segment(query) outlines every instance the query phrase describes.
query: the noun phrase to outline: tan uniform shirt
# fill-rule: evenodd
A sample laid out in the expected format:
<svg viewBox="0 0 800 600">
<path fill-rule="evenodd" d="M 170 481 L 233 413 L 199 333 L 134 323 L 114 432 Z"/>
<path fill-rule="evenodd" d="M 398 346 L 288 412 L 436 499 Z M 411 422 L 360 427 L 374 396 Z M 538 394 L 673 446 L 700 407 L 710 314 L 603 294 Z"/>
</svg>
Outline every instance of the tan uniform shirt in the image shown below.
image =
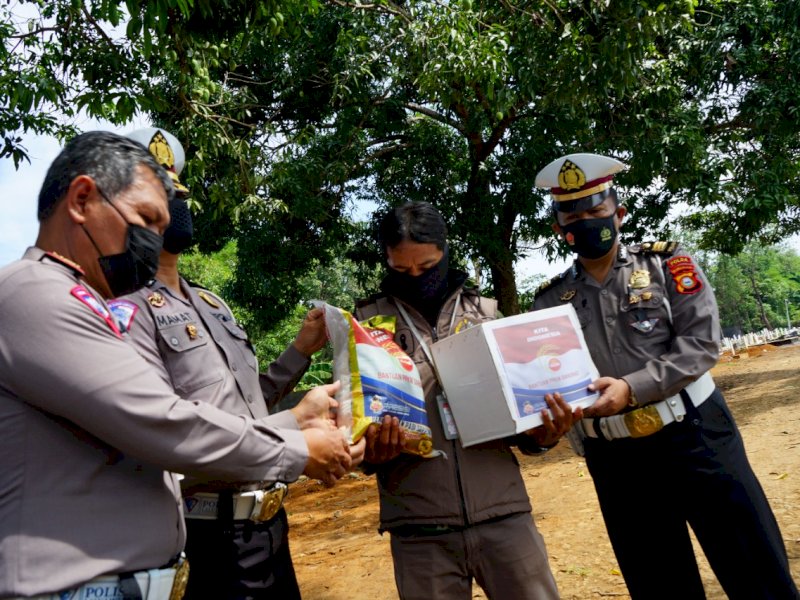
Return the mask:
<svg viewBox="0 0 800 600">
<path fill-rule="evenodd" d="M 601 375 L 626 379 L 640 404 L 655 402 L 677 393 L 716 364 L 720 338 L 717 306 L 712 288 L 699 267 L 688 254 L 678 248 L 672 252 L 657 252 L 635 245 L 626 248 L 621 246 L 615 263 L 604 281 L 599 283 L 581 269 L 579 262 L 536 294 L 533 309 L 540 309 L 570 303 L 575 308 L 593 359 Z"/>
<path fill-rule="evenodd" d="M 164 470 L 188 473 L 201 469 L 212 476 L 232 480 L 293 480 L 299 476 L 308 458 L 302 432 L 280 429 L 247 417 L 231 415 L 208 404 L 185 401 L 173 392 L 129 343 L 123 340 L 105 304 L 74 270 L 32 247 L 22 259 L 0 270 L 0 597 L 36 595 L 71 588 L 102 574 L 159 567 L 181 550 L 185 536 L 177 481 Z"/>
<path fill-rule="evenodd" d="M 237 323 L 229 308 L 222 299 L 207 290 L 193 288 L 182 278 L 180 283 L 184 298 L 159 281 L 130 295 L 108 302 L 112 310 L 120 319 L 122 327 L 127 330 L 137 349 L 164 381 L 186 400 L 210 403 L 229 413 L 261 418 L 284 427 L 297 429 L 297 422 L 289 411 L 268 417 L 268 409 L 293 388 L 311 362 L 291 345 L 260 378 L 257 360 L 247 334 Z M 197 491 L 195 480 L 191 479 L 183 483 Z"/>
</svg>

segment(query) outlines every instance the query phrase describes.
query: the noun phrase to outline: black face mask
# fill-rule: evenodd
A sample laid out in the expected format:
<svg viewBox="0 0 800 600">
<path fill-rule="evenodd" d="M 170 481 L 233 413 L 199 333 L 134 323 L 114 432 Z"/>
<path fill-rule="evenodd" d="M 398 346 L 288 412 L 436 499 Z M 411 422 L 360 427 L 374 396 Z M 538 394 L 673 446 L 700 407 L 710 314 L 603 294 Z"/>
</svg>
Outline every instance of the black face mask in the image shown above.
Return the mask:
<svg viewBox="0 0 800 600">
<path fill-rule="evenodd" d="M 614 214 L 606 218 L 585 219 L 561 226 L 564 237 L 571 250 L 575 252 L 580 256 L 589 259 L 597 259 L 607 254 L 612 248 L 616 240 L 618 232 L 614 222 Z"/>
<path fill-rule="evenodd" d="M 192 216 L 187 203 L 184 198 L 176 198 L 169 202 L 170 224 L 164 233 L 163 244 L 163 249 L 172 254 L 179 254 L 191 247 L 193 240 L 193 227 Z"/>
<path fill-rule="evenodd" d="M 100 256 L 98 260 L 113 297 L 129 294 L 143 287 L 154 278 L 158 268 L 158 263 L 163 241 L 163 237 L 146 228 L 129 223 L 118 209 L 98 188 L 98 192 L 117 212 L 127 225 L 126 240 L 126 248 L 124 252 L 112 255 L 104 255 L 97 245 L 87 229 L 83 226 L 84 230 Z"/>
<path fill-rule="evenodd" d="M 447 291 L 448 287 L 449 255 L 448 248 L 445 247 L 443 256 L 438 263 L 417 276 L 413 276 L 389 268 L 384 287 L 385 291 L 411 303 L 415 301 L 429 301 L 443 298 Z"/>
</svg>

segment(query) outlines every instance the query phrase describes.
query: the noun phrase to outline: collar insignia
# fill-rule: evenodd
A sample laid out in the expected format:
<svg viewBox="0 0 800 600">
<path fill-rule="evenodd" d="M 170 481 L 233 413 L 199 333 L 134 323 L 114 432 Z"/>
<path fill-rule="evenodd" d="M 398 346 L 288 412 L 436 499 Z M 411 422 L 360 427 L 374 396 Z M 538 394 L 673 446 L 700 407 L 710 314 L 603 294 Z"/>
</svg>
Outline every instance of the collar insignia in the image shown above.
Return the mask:
<svg viewBox="0 0 800 600">
<path fill-rule="evenodd" d="M 166 302 L 164 297 L 161 293 L 156 291 L 151 294 L 147 299 L 148 303 L 155 308 L 159 308 L 164 306 Z"/>
</svg>

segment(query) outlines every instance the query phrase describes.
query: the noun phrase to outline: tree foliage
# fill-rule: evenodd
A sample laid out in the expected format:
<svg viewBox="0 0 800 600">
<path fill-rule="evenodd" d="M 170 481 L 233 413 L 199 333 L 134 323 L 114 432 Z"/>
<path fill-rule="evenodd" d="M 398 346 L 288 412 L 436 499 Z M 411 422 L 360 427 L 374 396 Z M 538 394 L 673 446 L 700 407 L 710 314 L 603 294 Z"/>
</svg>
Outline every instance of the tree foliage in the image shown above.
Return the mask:
<svg viewBox="0 0 800 600">
<path fill-rule="evenodd" d="M 800 256 L 793 250 L 780 246 L 765 247 L 756 243 L 750 243 L 738 256 L 718 255 L 711 259 L 705 271 L 714 289 L 718 305 L 721 325 L 725 331 L 743 333 L 788 326 L 787 315 L 788 309 L 788 321 L 795 324 L 800 316 Z"/>
<path fill-rule="evenodd" d="M 535 172 L 554 157 L 576 150 L 616 155 L 632 166 L 616 180 L 627 192 L 633 219 L 626 228 L 629 239 L 667 235 L 673 223 L 664 220 L 671 206 L 685 202 L 687 224 L 703 232 L 702 247 L 736 253 L 749 239 L 775 240 L 797 230 L 800 72 L 800 4 L 775 0 L 688 0 L 670 3 L 645 0 L 485 0 L 329 1 L 157 0 L 134 2 L 58 0 L 32 3 L 39 14 L 28 33 L 4 12 L 0 29 L 8 69 L 0 73 L 0 120 L 5 132 L 4 156 L 25 159 L 14 132 L 23 129 L 66 135 L 71 131 L 52 114 L 53 105 L 72 115 L 77 109 L 122 124 L 136 111 L 143 111 L 184 139 L 189 159 L 184 178 L 192 189 L 205 251 L 216 249 L 235 238 L 238 256 L 233 296 L 270 324 L 297 302 L 296 279 L 316 263 L 336 263 L 344 251 L 374 270 L 381 257 L 368 241 L 369 228 L 352 225 L 353 209 L 365 203 L 378 208 L 412 200 L 434 201 L 449 222 L 455 258 L 483 265 L 505 315 L 519 311 L 513 263 L 550 232 L 547 196 L 533 187 Z M 551 256 L 562 251 L 552 240 L 547 247 Z M 343 238 L 358 241 L 345 248 Z"/>
</svg>

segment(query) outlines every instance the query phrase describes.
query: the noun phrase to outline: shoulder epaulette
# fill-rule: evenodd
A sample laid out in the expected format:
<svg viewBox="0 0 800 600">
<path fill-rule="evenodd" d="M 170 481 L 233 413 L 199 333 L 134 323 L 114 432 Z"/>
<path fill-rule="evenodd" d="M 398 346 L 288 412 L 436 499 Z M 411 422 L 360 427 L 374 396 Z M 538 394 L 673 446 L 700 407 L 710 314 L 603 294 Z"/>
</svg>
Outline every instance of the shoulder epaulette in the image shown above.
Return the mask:
<svg viewBox="0 0 800 600">
<path fill-rule="evenodd" d="M 43 256 L 48 258 L 71 269 L 76 275 L 85 276 L 85 273 L 82 267 L 77 263 L 54 251 L 46 251 Z"/>
<path fill-rule="evenodd" d="M 563 272 L 545 281 L 538 286 L 534 293 L 534 299 L 539 297 L 543 293 L 563 280 L 571 270 L 571 266 L 570 268 Z"/>
<path fill-rule="evenodd" d="M 651 242 L 645 242 L 639 245 L 638 249 L 640 252 L 672 255 L 680 244 L 676 241 L 653 241 Z M 635 249 L 636 247 L 631 248 Z"/>
</svg>

